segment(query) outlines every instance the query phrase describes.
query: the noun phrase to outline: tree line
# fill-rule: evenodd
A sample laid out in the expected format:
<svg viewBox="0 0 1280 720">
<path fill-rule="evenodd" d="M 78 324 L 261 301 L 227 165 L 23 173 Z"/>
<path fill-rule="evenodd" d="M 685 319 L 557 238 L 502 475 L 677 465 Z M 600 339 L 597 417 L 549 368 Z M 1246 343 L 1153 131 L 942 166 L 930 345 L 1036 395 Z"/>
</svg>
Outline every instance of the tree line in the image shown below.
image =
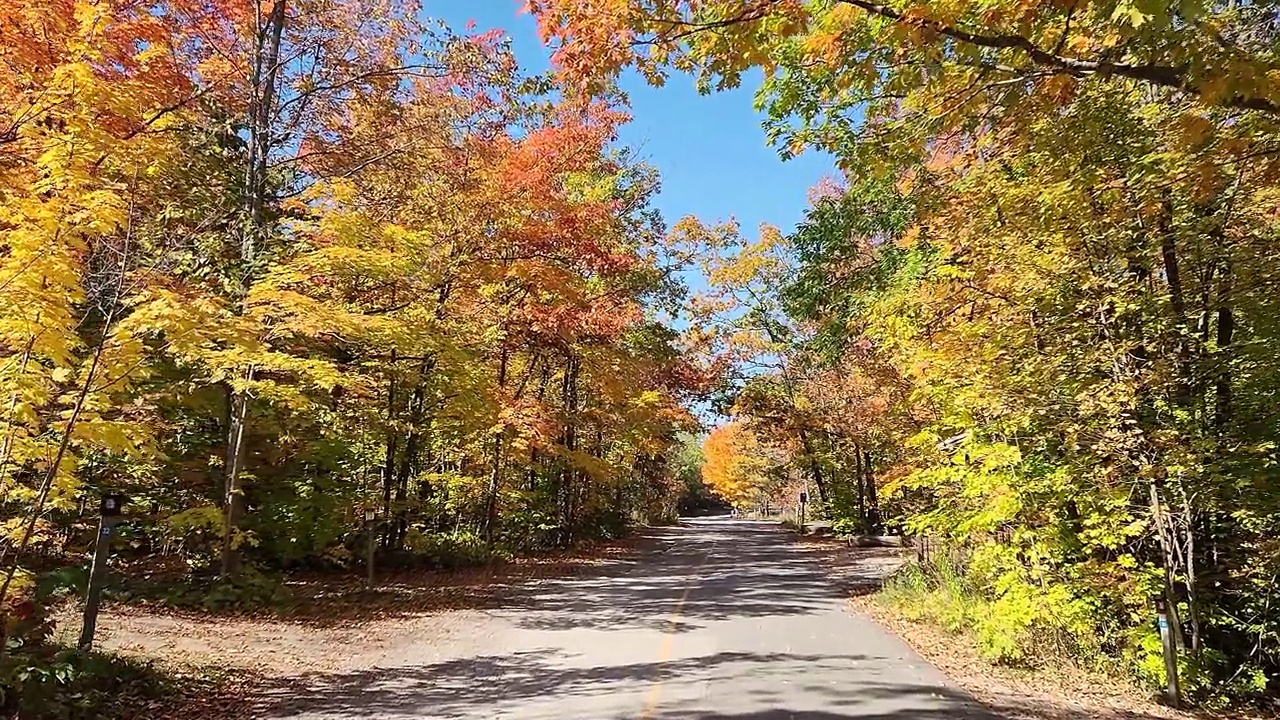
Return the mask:
<svg viewBox="0 0 1280 720">
<path fill-rule="evenodd" d="M 886 521 L 965 549 L 957 580 L 992 611 L 975 614 L 972 623 L 989 655 L 1016 663 L 1054 652 L 1128 671 L 1152 684 L 1164 682 L 1154 601 L 1166 601 L 1188 693 L 1205 702 L 1273 697 L 1280 685 L 1280 615 L 1273 600 L 1280 571 L 1280 483 L 1277 479 L 1277 170 L 1280 46 L 1270 5 L 1197 0 L 1171 5 L 1119 1 L 958 3 L 839 0 L 740 2 L 533 1 L 567 76 L 589 93 L 629 66 L 660 84 L 672 69 L 691 71 L 708 91 L 763 76 L 757 97 L 770 136 L 784 156 L 815 149 L 833 154 L 842 176 L 818 188 L 804 222 L 787 237 L 770 230 L 722 259 L 705 306 L 708 333 L 740 368 L 734 397 L 724 406 L 737 422 L 708 440 L 708 456 L 728 454 L 716 471 L 759 491 L 774 466 L 807 479 L 830 514 L 867 528 Z M 709 239 L 736 237 L 738 227 L 701 228 Z M 872 488 L 884 517 L 871 517 Z"/>
<path fill-rule="evenodd" d="M 501 33 L 459 34 L 423 18 L 415 5 L 391 0 L 20 0 L 0 11 L 0 476 L 3 646 L 36 647 L 49 632 L 46 578 L 84 556 L 104 494 L 126 497 L 121 551 L 232 579 L 251 569 L 358 567 L 370 551 L 382 562 L 447 565 L 614 536 L 633 523 L 671 518 L 686 481 L 678 476 L 679 435 L 696 425 L 684 405 L 711 377 L 663 319 L 679 308 L 687 252 L 672 243 L 652 203 L 658 175 L 615 141 L 625 117 L 615 99 L 573 101 L 553 78 L 522 73 Z"/>
</svg>

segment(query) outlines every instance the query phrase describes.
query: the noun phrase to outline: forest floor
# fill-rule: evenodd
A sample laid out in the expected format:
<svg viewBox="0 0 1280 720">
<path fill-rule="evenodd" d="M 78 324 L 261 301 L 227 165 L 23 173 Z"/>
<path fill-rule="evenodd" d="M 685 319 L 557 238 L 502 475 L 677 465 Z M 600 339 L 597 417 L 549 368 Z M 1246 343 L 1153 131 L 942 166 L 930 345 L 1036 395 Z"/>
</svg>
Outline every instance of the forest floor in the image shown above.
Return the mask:
<svg viewBox="0 0 1280 720">
<path fill-rule="evenodd" d="M 972 639 L 928 623 L 913 621 L 878 598 L 873 589 L 856 582 L 846 583 L 851 610 L 873 619 L 890 630 L 962 688 L 1009 720 L 1186 720 L 1227 717 L 1237 720 L 1262 717 L 1234 712 L 1229 715 L 1179 711 L 1158 703 L 1151 694 L 1122 679 L 1078 668 L 1068 662 L 1029 668 L 1016 668 L 992 664 L 981 657 Z M 825 563 L 834 576 L 850 575 L 857 580 L 864 576 L 859 570 L 867 550 L 849 547 L 837 540 L 811 539 L 802 543 L 823 553 Z"/>
</svg>

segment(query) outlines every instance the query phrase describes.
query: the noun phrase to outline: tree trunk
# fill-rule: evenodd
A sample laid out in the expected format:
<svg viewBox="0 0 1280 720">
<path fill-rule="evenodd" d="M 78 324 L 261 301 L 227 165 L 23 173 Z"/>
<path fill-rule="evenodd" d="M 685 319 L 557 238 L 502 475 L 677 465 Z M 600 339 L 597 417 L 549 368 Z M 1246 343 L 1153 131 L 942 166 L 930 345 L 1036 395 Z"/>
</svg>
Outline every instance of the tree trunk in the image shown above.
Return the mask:
<svg viewBox="0 0 1280 720">
<path fill-rule="evenodd" d="M 1233 344 L 1235 323 L 1231 305 L 1233 286 L 1230 264 L 1224 261 L 1219 281 L 1216 336 L 1216 343 L 1220 357 L 1215 383 L 1214 431 L 1220 436 L 1225 433 L 1231 418 L 1233 401 L 1232 380 L 1230 369 L 1225 350 Z"/>
<path fill-rule="evenodd" d="M 221 551 L 221 575 L 225 577 L 240 572 L 240 556 L 235 540 L 235 532 L 244 514 L 245 503 L 241 476 L 245 454 L 244 434 L 247 423 L 249 400 L 245 393 L 232 390 L 229 400 L 230 407 L 223 503 L 224 523 Z M 252 379 L 252 368 L 247 373 L 247 378 Z"/>
<path fill-rule="evenodd" d="M 1177 562 L 1173 545 L 1173 532 L 1172 521 L 1161 498 L 1160 483 L 1152 480 L 1149 484 L 1150 507 L 1158 538 L 1164 575 L 1164 593 L 1171 630 L 1180 645 L 1183 637 L 1181 623 L 1177 608 L 1177 600 L 1174 587 Z"/>
<path fill-rule="evenodd" d="M 386 431 L 384 461 L 381 473 L 382 516 L 385 520 L 391 518 L 391 504 L 395 473 L 395 465 L 397 454 L 399 434 L 395 424 L 396 415 L 395 408 L 397 383 L 396 372 L 397 350 L 392 348 L 390 355 L 386 417 Z M 390 535 L 391 529 L 389 521 L 383 529 L 384 533 L 381 542 L 382 547 L 387 550 L 390 546 Z"/>
<path fill-rule="evenodd" d="M 1157 225 L 1165 280 L 1175 327 L 1175 335 L 1173 339 L 1175 359 L 1174 403 L 1185 408 L 1190 406 L 1193 398 L 1192 389 L 1193 371 L 1191 357 L 1191 348 L 1188 338 L 1189 327 L 1187 321 L 1185 296 L 1172 224 L 1172 207 L 1170 201 L 1166 199 Z"/>
<path fill-rule="evenodd" d="M 864 533 L 869 532 L 869 525 L 866 504 L 862 454 L 859 445 L 855 442 L 853 453 L 855 464 L 854 473 L 857 495 L 859 522 Z"/>
<path fill-rule="evenodd" d="M 567 358 L 562 385 L 562 407 L 565 417 L 565 424 L 563 432 L 563 445 L 567 454 L 572 455 L 577 449 L 577 439 L 575 415 L 577 411 L 577 359 L 571 354 Z M 560 494 L 561 512 L 561 533 L 560 544 L 565 547 L 572 545 L 574 526 L 574 502 L 576 473 L 571 459 L 566 458 L 562 466 Z"/>
<path fill-rule="evenodd" d="M 487 542 L 492 543 L 497 520 L 503 451 L 504 431 L 500 429 L 493 434 L 490 478 L 487 490 L 486 510 L 484 524 L 484 536 Z M 505 386 L 507 376 L 509 357 L 509 352 L 505 344 L 501 350 L 497 381 L 500 392 Z"/>
<path fill-rule="evenodd" d="M 882 520 L 878 503 L 878 496 L 871 453 L 864 451 L 862 464 L 864 472 L 866 493 L 868 504 L 868 514 L 870 533 L 879 532 L 882 527 Z"/>
<path fill-rule="evenodd" d="M 825 477 L 815 452 L 810 436 L 801 426 L 797 431 L 808 462 L 811 476 L 818 491 L 819 498 L 825 508 L 827 505 L 827 491 Z"/>
<path fill-rule="evenodd" d="M 409 429 L 401 459 L 396 485 L 396 521 L 392 539 L 392 549 L 402 550 L 408 524 L 408 511 L 407 506 L 409 478 L 417 468 L 420 432 L 419 428 L 422 418 L 425 403 L 423 381 L 420 380 L 410 400 L 410 408 Z"/>
<path fill-rule="evenodd" d="M 281 42 L 286 16 L 286 0 L 274 0 L 264 25 L 260 16 L 255 17 L 255 46 L 251 69 L 251 93 L 248 105 L 248 155 L 246 159 L 244 208 L 247 215 L 241 235 L 240 278 L 238 313 L 243 313 L 243 304 L 253 281 L 257 252 L 267 224 L 268 181 L 269 157 L 273 141 L 270 129 L 278 93 Z M 233 538 L 244 511 L 241 473 L 245 454 L 245 432 L 250 400 L 245 391 L 233 390 L 231 418 L 228 430 L 224 487 L 224 524 L 222 544 L 221 573 L 224 577 L 239 570 L 240 558 Z M 245 382 L 253 381 L 253 370 L 251 366 L 245 372 Z M 255 5 L 255 13 L 261 13 L 261 5 Z"/>
</svg>

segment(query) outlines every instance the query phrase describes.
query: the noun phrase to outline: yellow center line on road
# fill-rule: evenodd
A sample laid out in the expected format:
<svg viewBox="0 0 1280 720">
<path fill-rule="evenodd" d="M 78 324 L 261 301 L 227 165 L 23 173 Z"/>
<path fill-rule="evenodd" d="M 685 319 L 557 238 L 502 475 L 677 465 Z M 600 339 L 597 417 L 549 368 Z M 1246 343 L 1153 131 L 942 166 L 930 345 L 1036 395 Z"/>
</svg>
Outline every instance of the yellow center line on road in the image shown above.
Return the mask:
<svg viewBox="0 0 1280 720">
<path fill-rule="evenodd" d="M 685 587 L 668 619 L 670 628 L 664 635 L 659 651 L 658 663 L 663 663 L 670 659 L 675 637 L 675 630 L 679 623 L 682 611 L 689 595 L 699 579 L 696 575 L 696 571 L 701 569 L 706 563 L 714 551 L 718 541 L 713 541 L 703 558 L 695 567 L 695 575 Z M 661 697 L 663 683 L 662 678 L 658 677 L 653 682 L 647 696 L 643 711 L 640 716 L 640 720 L 649 720 L 656 709 Z"/>
</svg>

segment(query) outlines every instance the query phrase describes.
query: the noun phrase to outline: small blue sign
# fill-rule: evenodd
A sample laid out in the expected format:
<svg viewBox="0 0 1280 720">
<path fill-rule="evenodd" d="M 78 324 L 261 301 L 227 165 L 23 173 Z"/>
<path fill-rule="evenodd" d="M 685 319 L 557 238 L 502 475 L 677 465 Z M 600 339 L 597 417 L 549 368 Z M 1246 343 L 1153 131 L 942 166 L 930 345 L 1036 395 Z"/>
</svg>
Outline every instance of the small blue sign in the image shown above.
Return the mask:
<svg viewBox="0 0 1280 720">
<path fill-rule="evenodd" d="M 1166 617 L 1160 616 L 1158 619 L 1158 626 L 1160 630 L 1168 630 L 1168 621 Z"/>
</svg>

